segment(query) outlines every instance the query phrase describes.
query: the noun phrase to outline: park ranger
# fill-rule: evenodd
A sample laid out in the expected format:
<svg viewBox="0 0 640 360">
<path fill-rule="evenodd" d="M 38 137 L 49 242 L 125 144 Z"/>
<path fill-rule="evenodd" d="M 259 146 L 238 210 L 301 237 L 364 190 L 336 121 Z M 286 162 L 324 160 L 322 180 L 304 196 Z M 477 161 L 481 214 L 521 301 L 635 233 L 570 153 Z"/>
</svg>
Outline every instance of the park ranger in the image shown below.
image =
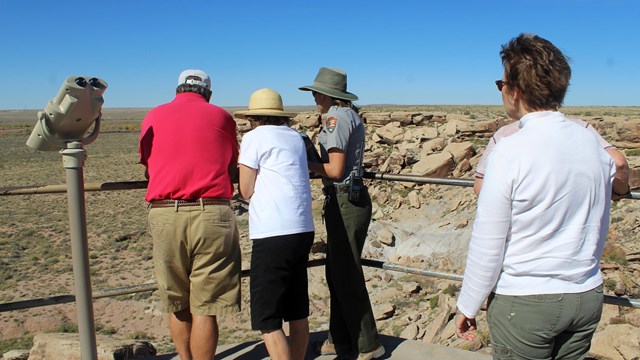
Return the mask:
<svg viewBox="0 0 640 360">
<path fill-rule="evenodd" d="M 340 69 L 323 67 L 319 71 L 312 85 L 300 87 L 300 90 L 311 91 L 318 108 L 322 115 L 322 128 L 318 137 L 322 163 L 309 163 L 310 170 L 322 176 L 325 198 L 324 217 L 327 233 L 327 252 L 326 277 L 330 292 L 330 322 L 329 339 L 318 346 L 319 352 L 324 354 L 333 353 L 340 355 L 358 355 L 357 359 L 376 359 L 385 353 L 378 334 L 365 281 L 360 259 L 372 213 L 372 203 L 368 192 L 362 181 L 365 132 L 364 125 L 358 113 L 358 108 L 351 103 L 359 98 L 347 90 L 347 74 Z"/>
</svg>

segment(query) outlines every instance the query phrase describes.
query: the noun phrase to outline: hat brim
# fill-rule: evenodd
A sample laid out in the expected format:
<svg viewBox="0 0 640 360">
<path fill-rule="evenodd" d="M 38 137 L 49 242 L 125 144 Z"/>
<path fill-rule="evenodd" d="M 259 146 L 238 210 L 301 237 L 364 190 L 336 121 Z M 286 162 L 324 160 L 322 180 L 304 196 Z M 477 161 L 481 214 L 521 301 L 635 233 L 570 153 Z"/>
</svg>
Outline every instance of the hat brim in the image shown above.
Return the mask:
<svg viewBox="0 0 640 360">
<path fill-rule="evenodd" d="M 234 116 L 241 119 L 245 119 L 251 116 L 268 116 L 284 117 L 293 118 L 298 114 L 296 113 L 287 112 L 275 110 L 245 110 L 243 111 L 238 111 L 234 112 Z"/>
<path fill-rule="evenodd" d="M 351 101 L 354 101 L 359 99 L 357 95 L 349 92 L 342 92 L 337 90 L 324 87 L 315 85 L 299 87 L 299 90 L 306 91 L 315 91 L 329 96 L 334 98 Z"/>
</svg>

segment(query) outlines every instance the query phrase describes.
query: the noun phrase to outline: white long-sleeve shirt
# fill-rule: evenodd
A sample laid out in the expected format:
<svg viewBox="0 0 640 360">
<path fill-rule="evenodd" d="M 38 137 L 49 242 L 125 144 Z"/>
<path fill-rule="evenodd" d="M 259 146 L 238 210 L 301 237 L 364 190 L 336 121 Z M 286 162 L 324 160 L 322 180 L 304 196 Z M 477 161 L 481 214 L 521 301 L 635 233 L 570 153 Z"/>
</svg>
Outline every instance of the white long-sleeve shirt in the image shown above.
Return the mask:
<svg viewBox="0 0 640 360">
<path fill-rule="evenodd" d="M 494 146 L 503 138 L 515 134 L 520 128 L 520 121 L 518 120 L 503 126 L 497 130 L 489 140 L 477 165 L 476 166 L 476 170 L 474 176 L 478 178 L 483 178 L 486 168 L 488 158 L 492 151 Z M 594 127 L 580 119 L 568 118 L 567 119 L 575 122 L 593 133 L 598 139 L 601 145 L 606 150 L 614 147 L 601 136 Z"/>
<path fill-rule="evenodd" d="M 505 295 L 522 295 L 560 293 L 576 293 L 589 290 L 601 284 L 600 260 L 609 225 L 611 184 L 615 171 L 614 162 L 600 144 L 595 135 L 558 112 L 545 111 L 530 113 L 522 117 L 520 131 L 500 141 L 495 147 L 489 159 L 472 232 L 462 287 L 457 304 L 460 311 L 467 317 L 475 317 L 485 299 L 492 291 Z"/>
</svg>

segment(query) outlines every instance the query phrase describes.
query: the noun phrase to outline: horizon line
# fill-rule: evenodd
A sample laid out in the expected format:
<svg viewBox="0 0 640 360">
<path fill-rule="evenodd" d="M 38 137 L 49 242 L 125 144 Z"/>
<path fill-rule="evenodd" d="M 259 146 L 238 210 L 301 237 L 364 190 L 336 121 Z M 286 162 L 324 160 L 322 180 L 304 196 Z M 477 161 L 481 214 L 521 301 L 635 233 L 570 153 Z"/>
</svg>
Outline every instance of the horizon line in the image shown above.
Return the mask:
<svg viewBox="0 0 640 360">
<path fill-rule="evenodd" d="M 364 104 L 362 105 L 356 105 L 360 108 L 377 106 L 398 107 L 457 107 L 471 107 L 475 106 L 488 107 L 502 107 L 502 104 Z M 559 108 L 591 107 L 593 108 L 600 107 L 631 108 L 640 107 L 640 105 L 564 105 Z M 161 104 L 151 106 L 130 107 L 126 106 L 111 106 L 113 107 L 106 106 L 102 109 L 152 109 Z M 21 108 L 19 109 L 15 108 L 13 109 L 0 109 L 0 111 L 40 111 L 44 108 Z M 285 109 L 290 108 L 315 108 L 317 105 L 289 105 L 284 107 Z M 222 108 L 246 108 L 246 105 L 222 105 L 213 103 L 213 104 Z"/>
</svg>

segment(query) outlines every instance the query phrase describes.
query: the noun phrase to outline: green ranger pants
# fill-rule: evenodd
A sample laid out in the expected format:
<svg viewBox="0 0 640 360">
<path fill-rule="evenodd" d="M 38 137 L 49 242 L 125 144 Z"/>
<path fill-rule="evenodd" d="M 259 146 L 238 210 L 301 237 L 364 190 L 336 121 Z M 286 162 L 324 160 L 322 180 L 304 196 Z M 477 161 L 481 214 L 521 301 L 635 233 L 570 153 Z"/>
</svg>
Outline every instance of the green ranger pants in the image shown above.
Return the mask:
<svg viewBox="0 0 640 360">
<path fill-rule="evenodd" d="M 360 203 L 356 204 L 351 203 L 348 199 L 347 187 L 338 187 L 336 191 L 330 191 L 326 192 L 324 215 L 327 233 L 327 242 L 326 277 L 330 293 L 330 333 L 329 340 L 334 343 L 339 354 L 344 353 L 357 352 L 361 353 L 373 351 L 380 345 L 380 341 L 376 326 L 360 259 L 372 213 L 372 206 L 368 191 L 362 191 Z"/>
</svg>

